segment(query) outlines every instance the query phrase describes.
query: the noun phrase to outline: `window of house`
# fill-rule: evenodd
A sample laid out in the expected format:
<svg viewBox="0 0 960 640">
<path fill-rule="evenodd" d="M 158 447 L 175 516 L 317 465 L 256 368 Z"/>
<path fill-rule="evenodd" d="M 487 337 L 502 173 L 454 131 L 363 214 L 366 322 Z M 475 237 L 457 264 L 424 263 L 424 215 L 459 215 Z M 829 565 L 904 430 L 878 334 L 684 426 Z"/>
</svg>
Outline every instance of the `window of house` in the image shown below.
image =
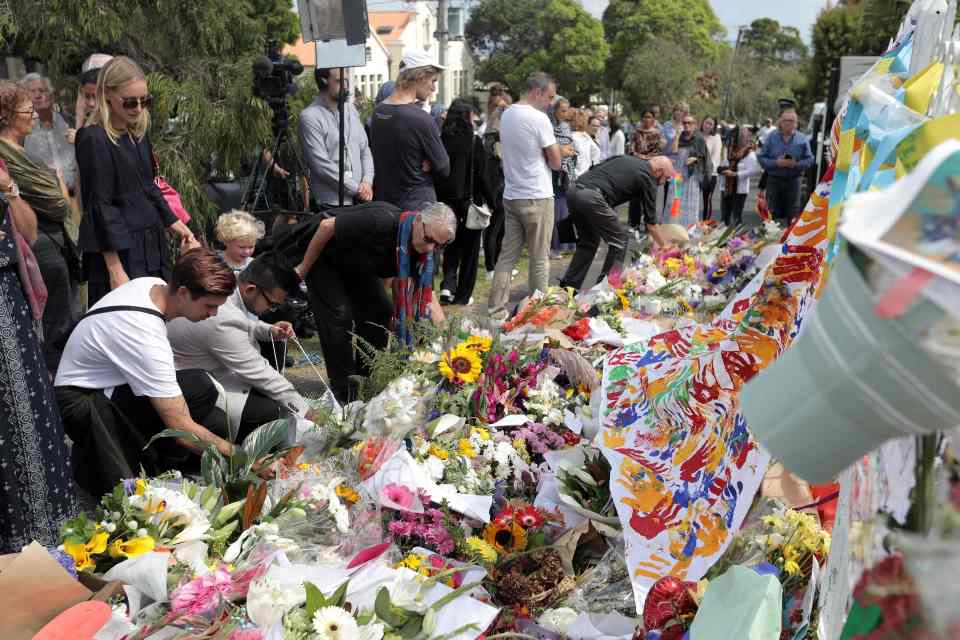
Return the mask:
<svg viewBox="0 0 960 640">
<path fill-rule="evenodd" d="M 366 47 L 365 48 L 365 61 L 368 63 L 372 61 L 372 48 L 368 46 Z"/>
</svg>

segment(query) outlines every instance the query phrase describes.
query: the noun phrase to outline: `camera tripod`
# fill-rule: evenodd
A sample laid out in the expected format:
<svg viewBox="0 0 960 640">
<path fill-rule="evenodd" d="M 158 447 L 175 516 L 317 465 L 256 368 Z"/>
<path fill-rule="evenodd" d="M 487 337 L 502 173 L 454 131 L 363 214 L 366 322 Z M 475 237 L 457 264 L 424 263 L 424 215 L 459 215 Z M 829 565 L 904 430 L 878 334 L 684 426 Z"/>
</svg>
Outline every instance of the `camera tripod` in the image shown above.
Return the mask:
<svg viewBox="0 0 960 640">
<path fill-rule="evenodd" d="M 269 150 L 265 147 L 259 153 L 251 175 L 252 179 L 245 190 L 241 202 L 241 208 L 267 223 L 268 229 L 277 215 L 301 216 L 311 213 L 305 182 L 307 173 L 304 163 L 290 137 L 288 107 L 285 100 L 279 103 L 269 102 L 273 113 L 272 129 L 274 142 Z M 267 188 L 268 184 L 275 184 L 281 180 L 273 176 L 274 167 L 279 164 L 288 170 L 289 174 L 286 178 L 282 178 L 286 193 L 274 194 L 272 199 L 268 197 Z M 269 159 L 265 159 L 263 151 L 270 151 Z M 283 207 L 277 205 L 278 198 L 283 202 Z"/>
</svg>

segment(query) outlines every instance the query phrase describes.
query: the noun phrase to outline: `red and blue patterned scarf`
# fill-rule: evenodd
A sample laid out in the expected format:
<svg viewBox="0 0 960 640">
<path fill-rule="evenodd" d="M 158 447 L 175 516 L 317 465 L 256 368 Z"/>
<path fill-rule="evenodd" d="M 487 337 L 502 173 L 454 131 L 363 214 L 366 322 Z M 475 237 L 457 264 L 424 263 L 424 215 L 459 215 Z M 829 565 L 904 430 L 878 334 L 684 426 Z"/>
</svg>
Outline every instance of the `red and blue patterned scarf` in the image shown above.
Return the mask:
<svg viewBox="0 0 960 640">
<path fill-rule="evenodd" d="M 413 343 L 412 324 L 428 314 L 432 295 L 432 284 L 434 269 L 434 259 L 433 252 L 418 256 L 414 266 L 412 258 L 414 254 L 412 244 L 414 223 L 418 218 L 418 212 L 407 212 L 401 213 L 397 239 L 397 264 L 398 274 L 393 282 L 394 312 L 392 320 L 393 330 L 400 339 L 409 346 Z"/>
</svg>

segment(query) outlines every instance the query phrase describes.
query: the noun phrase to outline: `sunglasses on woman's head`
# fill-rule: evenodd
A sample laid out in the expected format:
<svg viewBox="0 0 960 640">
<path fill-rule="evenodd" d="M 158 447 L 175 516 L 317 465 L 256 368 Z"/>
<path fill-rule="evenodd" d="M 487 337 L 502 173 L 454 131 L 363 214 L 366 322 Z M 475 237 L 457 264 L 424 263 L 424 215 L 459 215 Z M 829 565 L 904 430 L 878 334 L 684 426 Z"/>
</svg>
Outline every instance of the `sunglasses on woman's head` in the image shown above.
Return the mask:
<svg viewBox="0 0 960 640">
<path fill-rule="evenodd" d="M 153 103 L 153 96 L 149 95 L 141 97 L 134 97 L 122 98 L 121 106 L 125 109 L 130 110 L 135 109 L 138 105 L 144 109 L 149 109 Z"/>
</svg>

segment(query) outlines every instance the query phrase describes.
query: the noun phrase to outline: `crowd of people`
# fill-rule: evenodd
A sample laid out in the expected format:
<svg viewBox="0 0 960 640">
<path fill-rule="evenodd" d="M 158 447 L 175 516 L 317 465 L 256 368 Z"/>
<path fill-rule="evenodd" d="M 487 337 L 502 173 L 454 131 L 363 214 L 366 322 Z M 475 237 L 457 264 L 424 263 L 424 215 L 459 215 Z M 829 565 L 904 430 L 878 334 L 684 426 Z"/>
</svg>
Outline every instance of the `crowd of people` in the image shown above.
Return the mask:
<svg viewBox="0 0 960 640">
<path fill-rule="evenodd" d="M 545 73 L 532 74 L 515 102 L 504 86 L 492 86 L 484 115 L 467 99 L 456 99 L 444 110 L 429 107 L 441 69 L 424 50 L 404 54 L 399 77 L 382 88 L 368 123 L 349 102 L 344 109 L 342 167 L 340 163 L 340 73 L 316 69 L 317 98 L 300 114 L 298 136 L 318 214 L 293 224 L 266 225 L 247 211 L 226 211 L 215 223 L 218 250 L 202 246 L 184 215 L 157 183 L 158 163 L 149 137 L 151 97 L 143 70 L 131 58 L 93 55 L 84 65 L 72 115 L 56 110 L 49 80 L 33 73 L 18 83 L 0 81 L 0 348 L 0 376 L 2 429 L 0 551 L 16 550 L 33 539 L 54 545 L 60 523 L 79 509 L 73 484 L 97 496 L 121 478 L 196 465 L 195 450 L 209 444 L 227 455 L 236 437 L 283 415 L 311 418 L 311 405 L 282 374 L 283 358 L 265 357 L 264 348 L 294 337 L 293 325 L 276 317 L 290 296 L 304 294 L 313 313 L 333 397 L 343 404 L 354 397 L 367 364 L 356 349 L 385 347 L 389 331 L 409 343 L 418 319 L 443 319 L 442 304 L 472 304 L 481 256 L 492 284 L 487 307 L 491 319 L 508 317 L 511 282 L 524 249 L 529 257 L 529 291 L 545 291 L 551 282 L 550 259 L 575 252 L 559 283 L 577 289 L 583 287 L 601 240 L 609 245 L 600 278 L 623 261 L 634 226 L 664 245 L 663 223 L 687 224 L 711 217 L 713 193 L 720 184 L 723 222 L 739 224 L 751 179 L 765 173 L 767 199 L 775 217 L 788 220 L 796 214 L 800 173 L 813 161 L 807 141 L 797 130 L 796 111 L 786 107 L 759 147 L 754 131 L 705 118 L 698 122 L 681 103 L 661 126 L 657 107 L 644 110 L 636 127 L 603 107 L 579 107 L 557 94 L 557 82 Z M 176 443 L 147 445 L 165 427 L 185 433 Z M 616 208 L 629 203 L 628 225 L 622 223 Z M 433 295 L 435 274 L 441 278 L 439 295 Z"/>
</svg>

